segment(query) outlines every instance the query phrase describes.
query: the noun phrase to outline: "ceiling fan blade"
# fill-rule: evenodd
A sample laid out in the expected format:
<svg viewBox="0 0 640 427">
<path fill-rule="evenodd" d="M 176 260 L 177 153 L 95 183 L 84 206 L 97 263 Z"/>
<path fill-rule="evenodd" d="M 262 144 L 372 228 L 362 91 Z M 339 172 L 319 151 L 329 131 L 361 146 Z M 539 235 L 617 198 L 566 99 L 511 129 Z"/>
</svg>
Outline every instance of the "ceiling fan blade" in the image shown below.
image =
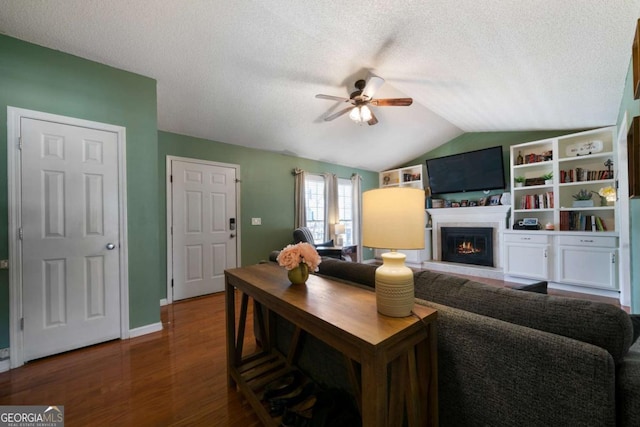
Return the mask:
<svg viewBox="0 0 640 427">
<path fill-rule="evenodd" d="M 410 106 L 413 102 L 412 98 L 390 98 L 386 99 L 374 99 L 370 101 L 370 104 L 377 106 Z"/>
<path fill-rule="evenodd" d="M 330 121 L 345 114 L 353 109 L 355 107 L 350 106 L 338 112 L 324 118 L 324 121 Z"/>
<path fill-rule="evenodd" d="M 330 95 L 318 94 L 314 96 L 320 99 L 324 99 L 338 101 L 345 102 L 349 102 L 352 100 L 351 99 L 343 97 L 332 96 Z"/>
<path fill-rule="evenodd" d="M 365 87 L 363 90 L 362 95 L 368 99 L 371 99 L 377 91 L 384 83 L 384 79 L 375 75 L 371 74 L 367 80 Z"/>
<path fill-rule="evenodd" d="M 377 124 L 378 122 L 377 118 L 373 112 L 372 110 L 371 113 L 371 119 L 366 123 L 371 126 Z"/>
</svg>

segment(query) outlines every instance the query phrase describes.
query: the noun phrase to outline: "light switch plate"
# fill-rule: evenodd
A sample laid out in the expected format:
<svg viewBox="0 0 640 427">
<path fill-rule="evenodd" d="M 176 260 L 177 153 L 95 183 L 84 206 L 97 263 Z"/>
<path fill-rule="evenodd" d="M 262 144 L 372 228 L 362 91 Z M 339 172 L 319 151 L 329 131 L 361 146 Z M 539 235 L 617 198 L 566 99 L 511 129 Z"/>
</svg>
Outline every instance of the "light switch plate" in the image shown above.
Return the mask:
<svg viewBox="0 0 640 427">
<path fill-rule="evenodd" d="M 5 259 L 6 260 L 0 260 L 0 269 L 9 269 L 9 261 Z"/>
<path fill-rule="evenodd" d="M 261 218 L 251 218 L 251 225 L 261 225 Z"/>
</svg>

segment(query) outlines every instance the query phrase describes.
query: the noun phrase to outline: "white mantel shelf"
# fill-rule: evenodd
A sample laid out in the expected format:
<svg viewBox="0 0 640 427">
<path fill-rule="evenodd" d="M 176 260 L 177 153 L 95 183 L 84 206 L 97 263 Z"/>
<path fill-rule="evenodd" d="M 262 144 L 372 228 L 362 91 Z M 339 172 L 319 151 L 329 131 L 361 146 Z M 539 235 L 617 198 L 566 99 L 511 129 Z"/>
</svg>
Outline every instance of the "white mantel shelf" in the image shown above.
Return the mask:
<svg viewBox="0 0 640 427">
<path fill-rule="evenodd" d="M 433 217 L 445 216 L 449 217 L 454 216 L 468 216 L 470 215 L 483 217 L 488 215 L 492 216 L 497 215 L 506 218 L 507 213 L 511 210 L 511 206 L 507 205 L 497 205 L 495 206 L 483 206 L 469 207 L 447 208 L 430 208 L 425 210 Z"/>
<path fill-rule="evenodd" d="M 433 232 L 432 241 L 432 256 L 434 261 L 441 261 L 441 243 L 440 239 L 441 227 L 464 227 L 469 226 L 474 227 L 485 226 L 493 228 L 494 266 L 495 269 L 501 271 L 503 267 L 503 261 L 502 240 L 503 234 L 508 228 L 508 217 L 511 206 L 507 205 L 498 205 L 494 206 L 461 207 L 455 208 L 434 208 L 426 209 L 431 218 Z"/>
</svg>

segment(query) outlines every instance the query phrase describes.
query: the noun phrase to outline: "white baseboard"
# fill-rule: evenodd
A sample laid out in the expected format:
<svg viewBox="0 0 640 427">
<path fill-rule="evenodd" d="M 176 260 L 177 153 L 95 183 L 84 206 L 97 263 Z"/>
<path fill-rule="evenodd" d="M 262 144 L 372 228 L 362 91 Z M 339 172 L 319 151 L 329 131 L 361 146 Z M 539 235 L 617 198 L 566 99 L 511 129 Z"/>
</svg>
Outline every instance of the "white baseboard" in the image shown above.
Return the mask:
<svg viewBox="0 0 640 427">
<path fill-rule="evenodd" d="M 164 298 L 160 300 L 160 306 L 166 306 L 168 303 L 167 299 L 165 298 Z"/>
<path fill-rule="evenodd" d="M 157 323 L 151 324 L 136 328 L 129 330 L 129 338 L 133 338 L 151 333 L 161 331 L 163 328 L 161 321 Z"/>
<path fill-rule="evenodd" d="M 10 360 L 11 359 L 7 359 L 0 361 L 0 372 L 4 372 L 9 371 L 11 367 Z"/>
</svg>

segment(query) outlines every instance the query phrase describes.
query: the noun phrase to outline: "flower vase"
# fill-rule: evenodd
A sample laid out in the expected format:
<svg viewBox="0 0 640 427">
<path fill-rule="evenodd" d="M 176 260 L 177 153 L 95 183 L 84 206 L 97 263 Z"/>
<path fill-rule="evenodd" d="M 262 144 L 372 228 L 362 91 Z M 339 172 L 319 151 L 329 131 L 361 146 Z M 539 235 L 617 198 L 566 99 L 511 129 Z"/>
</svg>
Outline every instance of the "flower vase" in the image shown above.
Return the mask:
<svg viewBox="0 0 640 427">
<path fill-rule="evenodd" d="M 309 269 L 306 263 L 300 263 L 298 266 L 288 271 L 288 278 L 293 285 L 300 285 L 305 284 L 309 276 Z"/>
</svg>

